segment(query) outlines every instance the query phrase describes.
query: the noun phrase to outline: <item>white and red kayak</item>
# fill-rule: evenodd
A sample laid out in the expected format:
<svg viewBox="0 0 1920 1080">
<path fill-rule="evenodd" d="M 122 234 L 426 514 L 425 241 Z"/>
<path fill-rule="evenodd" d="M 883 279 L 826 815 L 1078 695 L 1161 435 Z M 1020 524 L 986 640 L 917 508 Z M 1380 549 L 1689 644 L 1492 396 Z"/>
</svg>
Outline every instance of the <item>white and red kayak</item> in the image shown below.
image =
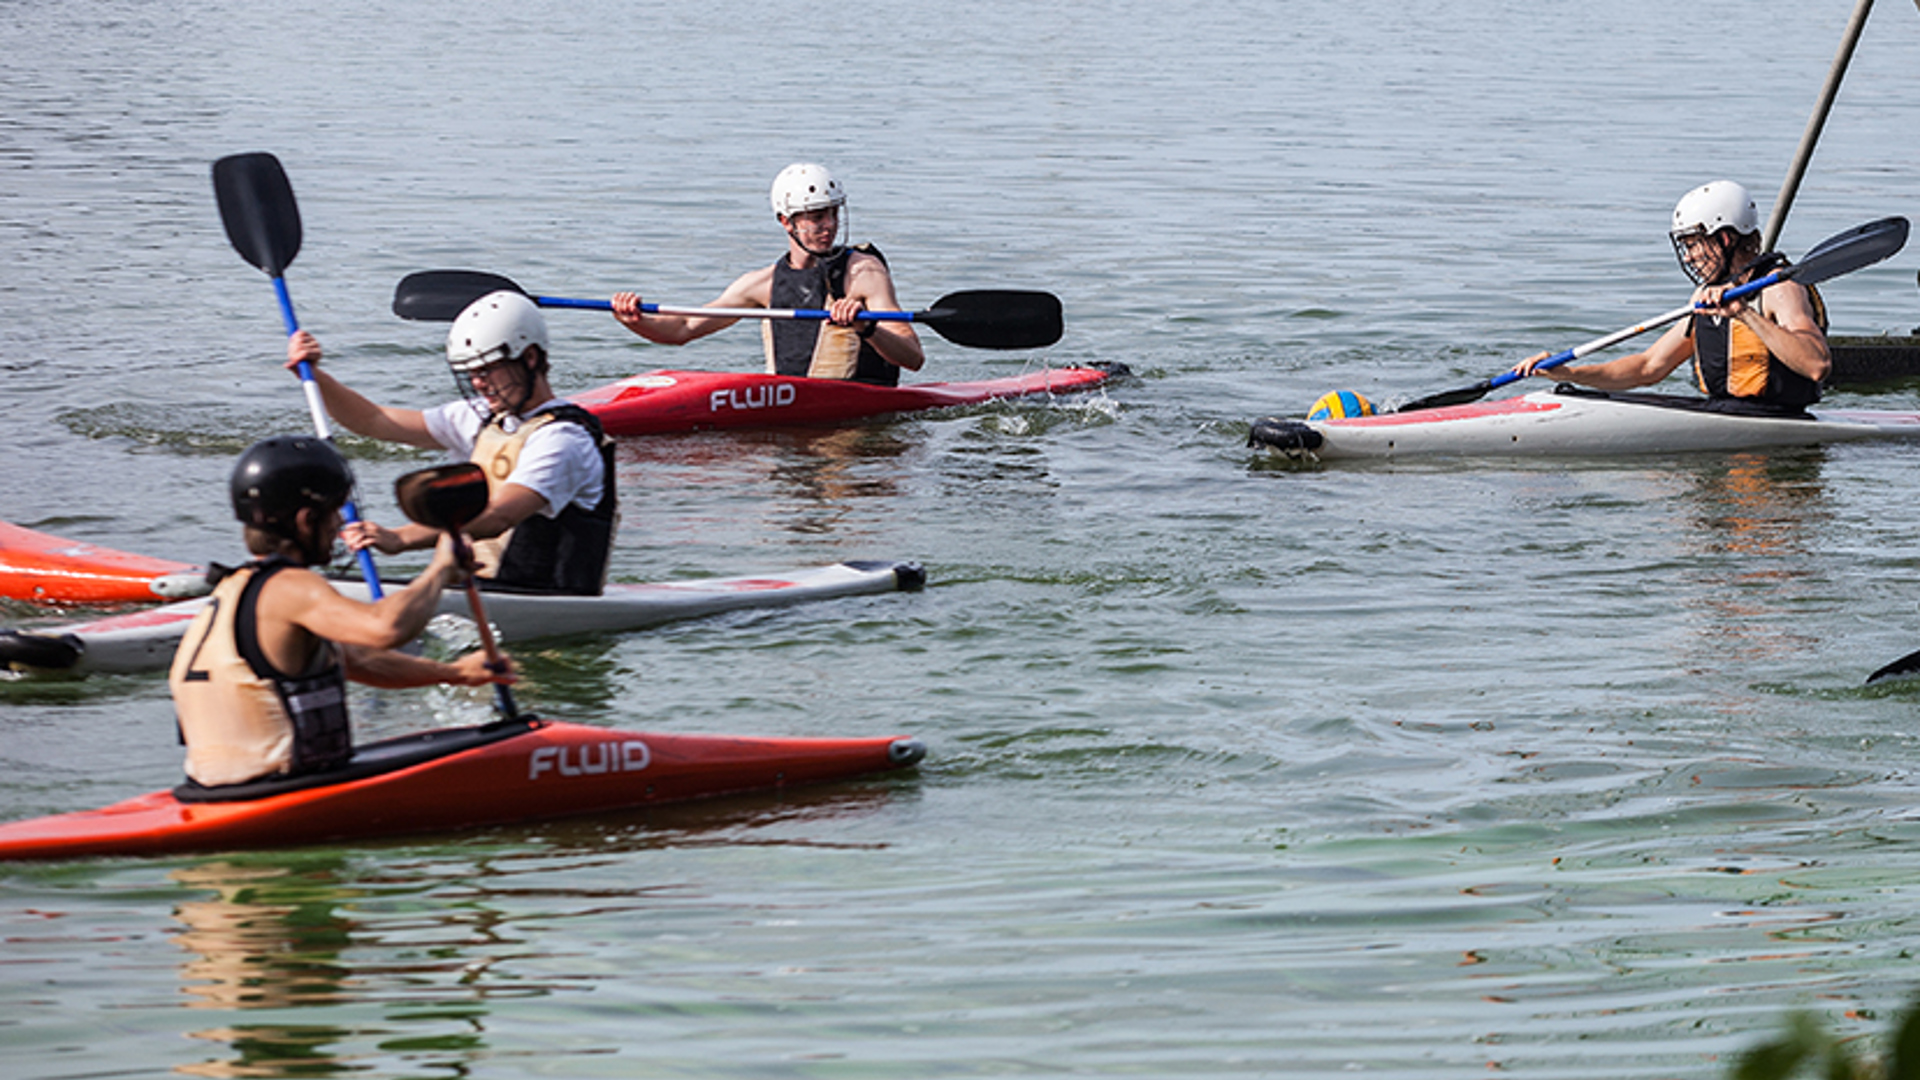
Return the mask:
<svg viewBox="0 0 1920 1080">
<path fill-rule="evenodd" d="M 890 387 L 835 380 L 742 373 L 659 370 L 639 374 L 599 388 L 567 395 L 568 399 L 595 414 L 609 435 L 633 436 L 721 429 L 737 429 L 834 424 L 876 416 L 982 403 L 999 399 L 1090 390 L 1128 372 L 1123 364 L 1098 364 L 1084 367 L 1050 368 L 1006 378 L 971 382 L 929 383 Z"/>
<path fill-rule="evenodd" d="M 89 605 L 150 602 L 202 595 L 208 591 L 203 570 L 183 563 L 133 554 L 0 522 L 0 598 L 43 604 L 70 604 Z"/>
<path fill-rule="evenodd" d="M 780 574 L 649 583 L 610 583 L 599 597 L 487 592 L 486 613 L 504 641 L 640 629 L 668 622 L 745 609 L 778 607 L 808 601 L 915 589 L 924 584 L 925 574 L 917 563 L 856 560 Z M 0 669 L 24 673 L 135 673 L 168 668 L 179 639 L 208 599 L 203 597 L 82 622 L 0 632 Z M 448 590 L 439 601 L 441 613 L 468 614 L 466 593 Z M 343 580 L 333 583 L 343 594 L 364 600 L 368 595 L 364 583 Z"/>
<path fill-rule="evenodd" d="M 1803 418 L 1704 411 L 1698 399 L 1649 394 L 1611 394 L 1563 387 L 1505 399 L 1409 412 L 1326 420 L 1264 419 L 1253 423 L 1248 442 L 1308 460 L 1385 459 L 1425 456 L 1609 456 L 1704 451 L 1726 451 L 1872 440 L 1920 438 L 1920 412 L 1815 409 Z"/>
<path fill-rule="evenodd" d="M 436 730 L 359 747 L 346 767 L 319 775 L 210 789 L 188 784 L 95 809 L 0 824 L 0 860 L 135 856 L 290 846 L 521 823 L 846 779 L 908 767 L 924 757 L 923 744 L 906 737 L 800 739 L 634 733 L 527 717 L 475 727 Z"/>
</svg>

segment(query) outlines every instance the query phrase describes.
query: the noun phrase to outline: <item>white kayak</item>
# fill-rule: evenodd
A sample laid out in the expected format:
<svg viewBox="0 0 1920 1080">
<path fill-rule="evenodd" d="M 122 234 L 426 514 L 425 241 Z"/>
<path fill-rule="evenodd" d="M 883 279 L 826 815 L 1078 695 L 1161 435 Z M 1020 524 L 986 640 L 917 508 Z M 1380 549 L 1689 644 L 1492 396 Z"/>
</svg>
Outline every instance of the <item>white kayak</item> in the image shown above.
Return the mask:
<svg viewBox="0 0 1920 1080">
<path fill-rule="evenodd" d="M 916 589 L 924 583 L 924 571 L 915 563 L 854 561 L 780 574 L 653 583 L 610 583 L 600 596 L 537 595 L 487 591 L 486 612 L 503 641 L 639 629 L 664 623 L 743 609 L 775 607 L 815 600 Z M 0 631 L 0 671 L 67 674 L 144 672 L 166 669 L 188 624 L 208 601 L 203 597 L 89 621 L 23 630 Z M 466 592 L 448 589 L 439 601 L 441 613 L 468 615 Z M 363 582 L 335 581 L 341 593 L 364 601 L 368 594 Z"/>
<path fill-rule="evenodd" d="M 1418 456 L 1610 456 L 1698 451 L 1725 451 L 1883 439 L 1920 439 L 1920 413 L 1865 410 L 1814 410 L 1802 418 L 1703 411 L 1700 399 L 1649 394 L 1609 394 L 1564 386 L 1500 400 L 1400 413 L 1315 421 L 1269 418 L 1253 423 L 1249 445 L 1267 446 L 1299 459 L 1388 459 Z"/>
</svg>

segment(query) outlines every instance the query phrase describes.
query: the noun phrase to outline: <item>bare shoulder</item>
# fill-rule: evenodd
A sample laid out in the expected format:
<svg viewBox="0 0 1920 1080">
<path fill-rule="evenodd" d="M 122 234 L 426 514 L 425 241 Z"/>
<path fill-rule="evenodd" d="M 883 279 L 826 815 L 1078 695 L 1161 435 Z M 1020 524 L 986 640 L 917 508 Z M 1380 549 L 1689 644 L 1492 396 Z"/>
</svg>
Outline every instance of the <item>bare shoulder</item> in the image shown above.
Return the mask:
<svg viewBox="0 0 1920 1080">
<path fill-rule="evenodd" d="M 296 626 L 325 637 L 330 618 L 340 606 L 353 604 L 332 587 L 325 578 L 310 568 L 290 567 L 273 575 L 259 590 L 257 612 L 263 640 L 274 636 L 276 627 Z"/>
<path fill-rule="evenodd" d="M 741 274 L 712 306 L 721 307 L 739 307 L 743 306 L 768 307 L 771 301 L 771 285 L 774 271 L 772 263 Z"/>
<path fill-rule="evenodd" d="M 1763 305 L 1767 316 L 1777 323 L 1797 329 L 1817 327 L 1811 295 L 1806 286 L 1794 281 L 1782 281 L 1766 288 L 1762 294 Z"/>
<path fill-rule="evenodd" d="M 871 309 L 891 309 L 899 306 L 890 270 L 883 260 L 874 255 L 855 250 L 848 261 L 846 290 L 848 295 L 864 297 Z"/>
<path fill-rule="evenodd" d="M 849 276 L 878 274 L 891 280 L 890 270 L 885 260 L 875 254 L 855 248 L 849 251 L 848 270 Z"/>
<path fill-rule="evenodd" d="M 340 603 L 351 603 L 334 589 L 322 575 L 307 567 L 288 567 L 275 574 L 261 587 L 257 601 L 261 617 L 270 621 L 306 625 L 314 612 L 327 610 Z"/>
<path fill-rule="evenodd" d="M 302 566 L 289 566 L 274 574 L 262 587 L 260 594 L 263 602 L 277 602 L 274 598 L 282 597 L 303 600 L 322 592 L 337 596 L 324 577 L 311 568 Z"/>
</svg>

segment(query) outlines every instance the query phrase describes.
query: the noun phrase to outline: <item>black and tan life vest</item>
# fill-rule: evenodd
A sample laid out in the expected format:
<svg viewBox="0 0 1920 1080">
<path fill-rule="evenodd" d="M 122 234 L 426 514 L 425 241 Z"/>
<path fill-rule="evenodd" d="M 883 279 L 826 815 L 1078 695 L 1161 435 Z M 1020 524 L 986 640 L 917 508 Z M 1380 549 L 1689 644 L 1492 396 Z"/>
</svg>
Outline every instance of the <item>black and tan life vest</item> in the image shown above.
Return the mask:
<svg viewBox="0 0 1920 1080">
<path fill-rule="evenodd" d="M 470 460 L 486 473 L 491 499 L 509 479 L 530 436 L 551 422 L 577 423 L 588 431 L 600 449 L 603 471 L 601 501 L 589 511 L 569 502 L 550 518 L 537 512 L 498 536 L 476 541 L 474 547 L 479 565 L 478 576 L 491 586 L 507 590 L 596 596 L 604 590 L 611 547 L 619 521 L 614 444 L 593 414 L 571 403 L 556 403 L 522 419 L 513 432 L 506 432 L 499 416 L 489 421 L 477 436 Z"/>
<path fill-rule="evenodd" d="M 768 374 L 847 380 L 886 386 L 898 385 L 900 368 L 888 361 L 858 334 L 859 325 L 843 327 L 821 320 L 769 320 L 761 324 Z M 794 270 L 784 256 L 774 264 L 769 306 L 776 309 L 826 309 L 832 300 L 845 296 L 847 266 L 853 252 L 858 251 L 885 260 L 884 256 L 870 244 L 859 244 L 826 259 L 817 259 L 805 270 Z"/>
<path fill-rule="evenodd" d="M 344 671 L 337 646 L 325 641 L 303 673 L 282 673 L 269 662 L 257 643 L 256 606 L 260 588 L 275 574 L 295 564 L 276 558 L 247 564 L 223 577 L 187 630 L 176 652 L 169 679 L 182 740 L 187 746 L 186 773 L 193 782 L 210 787 L 323 771 L 345 764 L 352 754 L 351 728 L 346 705 Z"/>
<path fill-rule="evenodd" d="M 1689 334 L 1694 343 L 1694 370 L 1697 387 L 1710 398 L 1734 398 L 1800 409 L 1819 402 L 1821 391 L 1819 383 L 1791 369 L 1771 354 L 1757 334 L 1738 320 L 1698 314 L 1692 316 Z M 1826 310 L 1816 289 L 1807 288 L 1817 324 L 1824 331 L 1827 325 Z M 1764 315 L 1764 293 L 1754 298 L 1754 307 Z"/>
</svg>

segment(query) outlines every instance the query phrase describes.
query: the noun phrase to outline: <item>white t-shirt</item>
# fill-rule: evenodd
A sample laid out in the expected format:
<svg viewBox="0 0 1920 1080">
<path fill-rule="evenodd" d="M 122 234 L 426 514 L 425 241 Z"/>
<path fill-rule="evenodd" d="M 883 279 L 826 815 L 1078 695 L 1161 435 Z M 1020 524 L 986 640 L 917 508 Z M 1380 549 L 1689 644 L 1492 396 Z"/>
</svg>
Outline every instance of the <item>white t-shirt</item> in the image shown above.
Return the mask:
<svg viewBox="0 0 1920 1080">
<path fill-rule="evenodd" d="M 551 519 L 570 503 L 590 511 L 603 499 L 604 467 L 600 450 L 591 434 L 577 423 L 551 422 L 536 430 L 528 439 L 507 482 L 521 485 L 541 495 L 547 504 L 538 512 Z M 473 405 L 462 399 L 422 412 L 428 432 L 440 445 L 468 460 L 485 422 Z M 509 416 L 502 425 L 509 435 L 517 429 L 520 420 Z M 560 402 L 557 398 L 541 404 L 540 408 Z M 528 416 L 539 412 L 537 408 L 528 410 Z"/>
</svg>

